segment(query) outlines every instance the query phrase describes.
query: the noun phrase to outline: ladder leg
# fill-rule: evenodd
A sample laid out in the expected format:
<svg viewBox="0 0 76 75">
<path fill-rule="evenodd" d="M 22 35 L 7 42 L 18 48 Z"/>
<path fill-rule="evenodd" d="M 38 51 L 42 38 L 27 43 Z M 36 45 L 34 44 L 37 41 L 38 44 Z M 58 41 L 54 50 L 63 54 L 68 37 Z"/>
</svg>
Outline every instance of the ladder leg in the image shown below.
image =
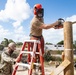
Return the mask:
<svg viewBox="0 0 76 75">
<path fill-rule="evenodd" d="M 39 70 L 37 67 L 38 66 L 34 64 L 33 67 L 33 74 L 36 75 L 37 75 L 37 74 Z M 35 63 L 39 63 L 39 54 L 35 54 L 35 57 L 33 62 Z M 38 48 L 38 44 L 37 42 L 36 51 L 37 52 L 39 52 Z"/>
<path fill-rule="evenodd" d="M 34 63 L 36 51 L 37 43 L 34 42 L 33 49 L 33 54 L 31 58 L 31 67 L 29 71 L 29 75 L 32 75 L 33 63 Z"/>
<path fill-rule="evenodd" d="M 15 75 L 18 68 L 18 67 L 17 65 L 12 73 L 12 75 Z"/>
<path fill-rule="evenodd" d="M 17 61 L 15 62 L 20 62 L 22 55 L 23 54 L 19 54 L 18 58 L 17 56 Z M 13 75 L 15 75 L 18 68 L 18 64 L 13 71 L 12 74 Z M 21 50 L 23 51 L 25 48 L 26 43 L 24 43 Z"/>
<path fill-rule="evenodd" d="M 33 51 L 33 47 L 34 43 L 28 43 L 28 51 L 32 51 Z M 28 65 L 29 63 L 30 61 L 31 63 L 31 56 L 32 55 L 28 54 Z M 28 75 L 32 75 L 32 69 L 31 69 L 29 70 L 28 71 Z M 30 49 L 31 47 L 31 50 Z"/>
<path fill-rule="evenodd" d="M 19 54 L 18 58 L 17 56 L 17 61 L 15 62 L 20 62 L 22 57 L 22 54 Z M 24 51 L 26 44 L 25 42 L 22 47 L 21 51 Z"/>
<path fill-rule="evenodd" d="M 42 56 L 43 54 L 44 56 L 44 38 L 42 37 L 40 41 L 41 45 Z M 44 63 L 44 59 L 43 57 L 43 61 Z"/>
<path fill-rule="evenodd" d="M 31 56 L 32 55 L 28 54 L 28 61 L 27 59 L 28 65 L 30 61 L 31 63 Z M 31 43 L 28 43 L 28 51 L 30 51 Z M 28 73 L 29 75 L 29 71 L 28 69 Z M 30 72 L 32 73 L 32 69 Z"/>
<path fill-rule="evenodd" d="M 38 44 L 38 46 L 40 54 L 40 59 L 41 67 L 42 75 L 45 75 L 44 70 L 44 60 L 41 48 L 41 44 L 42 43 Z"/>
<path fill-rule="evenodd" d="M 31 60 L 31 56 L 32 55 L 28 54 L 28 64 Z M 28 51 L 30 51 L 30 43 L 28 43 Z"/>
</svg>

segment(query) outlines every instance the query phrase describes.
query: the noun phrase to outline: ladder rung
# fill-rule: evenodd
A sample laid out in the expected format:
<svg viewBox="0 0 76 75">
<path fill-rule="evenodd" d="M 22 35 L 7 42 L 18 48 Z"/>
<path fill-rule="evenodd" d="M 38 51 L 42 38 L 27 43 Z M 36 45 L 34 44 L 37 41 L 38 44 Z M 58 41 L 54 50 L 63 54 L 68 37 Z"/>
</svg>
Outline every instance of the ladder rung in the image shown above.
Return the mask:
<svg viewBox="0 0 76 75">
<path fill-rule="evenodd" d="M 21 51 L 21 53 L 25 53 L 29 54 L 29 52 L 32 56 L 33 52 L 31 51 Z"/>
<path fill-rule="evenodd" d="M 38 52 L 36 52 L 36 54 L 41 54 Z"/>
<path fill-rule="evenodd" d="M 40 41 L 38 40 L 25 40 L 25 42 L 30 42 L 33 43 L 31 42 L 40 43 Z"/>
<path fill-rule="evenodd" d="M 21 53 L 28 53 L 29 55 L 29 52 L 32 56 L 33 52 L 31 51 L 21 51 Z M 38 52 L 36 52 L 36 54 L 41 54 Z"/>
<path fill-rule="evenodd" d="M 41 64 L 39 63 L 32 63 L 37 66 L 41 66 Z M 28 63 L 31 64 L 31 62 Z"/>
<path fill-rule="evenodd" d="M 30 69 L 30 65 L 28 64 L 21 63 L 17 63 L 17 65 L 22 66 L 24 66 Z"/>
<path fill-rule="evenodd" d="M 34 63 L 34 65 L 38 66 L 42 66 L 41 65 L 40 63 Z"/>
</svg>

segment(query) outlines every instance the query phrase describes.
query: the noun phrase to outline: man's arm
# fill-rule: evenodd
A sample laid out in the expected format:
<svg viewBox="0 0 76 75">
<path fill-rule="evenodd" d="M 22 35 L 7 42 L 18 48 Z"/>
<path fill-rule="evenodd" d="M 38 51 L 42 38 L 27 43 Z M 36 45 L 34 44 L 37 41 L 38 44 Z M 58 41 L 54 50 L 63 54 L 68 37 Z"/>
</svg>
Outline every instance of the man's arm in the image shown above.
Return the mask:
<svg viewBox="0 0 76 75">
<path fill-rule="evenodd" d="M 40 25 L 40 27 L 38 28 L 42 29 L 46 29 L 55 28 L 55 26 L 59 24 L 59 22 L 57 20 L 55 23 L 49 24 L 44 24 Z M 58 28 L 56 28 L 56 29 L 57 29 Z"/>
<path fill-rule="evenodd" d="M 9 63 L 12 62 L 10 63 L 14 62 L 13 58 L 10 57 L 3 52 L 1 56 L 4 61 L 8 63 Z"/>
</svg>

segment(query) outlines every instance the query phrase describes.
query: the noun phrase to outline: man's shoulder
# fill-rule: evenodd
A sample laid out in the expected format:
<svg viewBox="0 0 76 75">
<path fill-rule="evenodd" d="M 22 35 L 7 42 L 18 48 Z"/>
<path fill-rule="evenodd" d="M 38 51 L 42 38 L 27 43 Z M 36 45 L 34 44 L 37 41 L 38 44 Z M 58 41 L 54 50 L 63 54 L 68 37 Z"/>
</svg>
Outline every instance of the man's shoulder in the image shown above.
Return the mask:
<svg viewBox="0 0 76 75">
<path fill-rule="evenodd" d="M 2 52 L 3 57 L 5 55 L 9 55 L 7 51 L 8 50 Z"/>
<path fill-rule="evenodd" d="M 34 22 L 39 21 L 37 17 L 33 17 L 31 21 L 32 22 Z"/>
<path fill-rule="evenodd" d="M 1 52 L 4 53 L 4 54 L 8 52 L 6 51 Z"/>
<path fill-rule="evenodd" d="M 31 21 L 31 25 L 34 25 L 32 24 L 37 25 L 38 25 L 38 26 L 43 24 L 44 23 L 42 18 L 40 21 L 39 18 L 35 17 L 33 17 L 33 19 Z"/>
</svg>

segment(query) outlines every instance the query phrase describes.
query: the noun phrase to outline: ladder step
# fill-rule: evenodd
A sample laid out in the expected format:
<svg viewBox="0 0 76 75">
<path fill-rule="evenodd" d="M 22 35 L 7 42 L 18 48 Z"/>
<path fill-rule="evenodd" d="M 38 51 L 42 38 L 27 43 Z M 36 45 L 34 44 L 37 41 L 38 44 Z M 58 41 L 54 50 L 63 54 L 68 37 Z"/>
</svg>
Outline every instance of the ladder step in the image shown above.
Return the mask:
<svg viewBox="0 0 76 75">
<path fill-rule="evenodd" d="M 17 63 L 18 66 L 24 66 L 28 68 L 29 70 L 31 65 L 22 63 L 21 63 Z M 37 66 L 41 66 L 41 64 L 39 63 L 32 63 Z"/>
<path fill-rule="evenodd" d="M 34 65 L 38 66 L 42 66 L 41 65 L 40 63 L 34 63 Z"/>
<path fill-rule="evenodd" d="M 28 68 L 29 70 L 31 65 L 22 63 L 21 63 L 17 63 L 18 66 L 24 66 Z"/>
<path fill-rule="evenodd" d="M 36 52 L 36 54 L 41 54 L 38 52 Z"/>
<path fill-rule="evenodd" d="M 21 55 L 23 53 L 31 54 L 32 56 L 33 52 L 31 51 L 21 51 Z"/>
<path fill-rule="evenodd" d="M 39 63 L 32 63 L 37 66 L 41 66 L 41 64 Z M 28 63 L 31 64 L 31 62 Z"/>
<path fill-rule="evenodd" d="M 33 52 L 31 51 L 21 51 L 21 55 L 23 53 L 31 54 L 32 56 Z M 36 52 L 36 54 L 41 54 L 38 52 Z"/>
<path fill-rule="evenodd" d="M 25 40 L 25 42 L 29 42 L 34 43 L 35 42 L 36 43 L 40 43 L 40 41 L 38 40 Z"/>
</svg>

